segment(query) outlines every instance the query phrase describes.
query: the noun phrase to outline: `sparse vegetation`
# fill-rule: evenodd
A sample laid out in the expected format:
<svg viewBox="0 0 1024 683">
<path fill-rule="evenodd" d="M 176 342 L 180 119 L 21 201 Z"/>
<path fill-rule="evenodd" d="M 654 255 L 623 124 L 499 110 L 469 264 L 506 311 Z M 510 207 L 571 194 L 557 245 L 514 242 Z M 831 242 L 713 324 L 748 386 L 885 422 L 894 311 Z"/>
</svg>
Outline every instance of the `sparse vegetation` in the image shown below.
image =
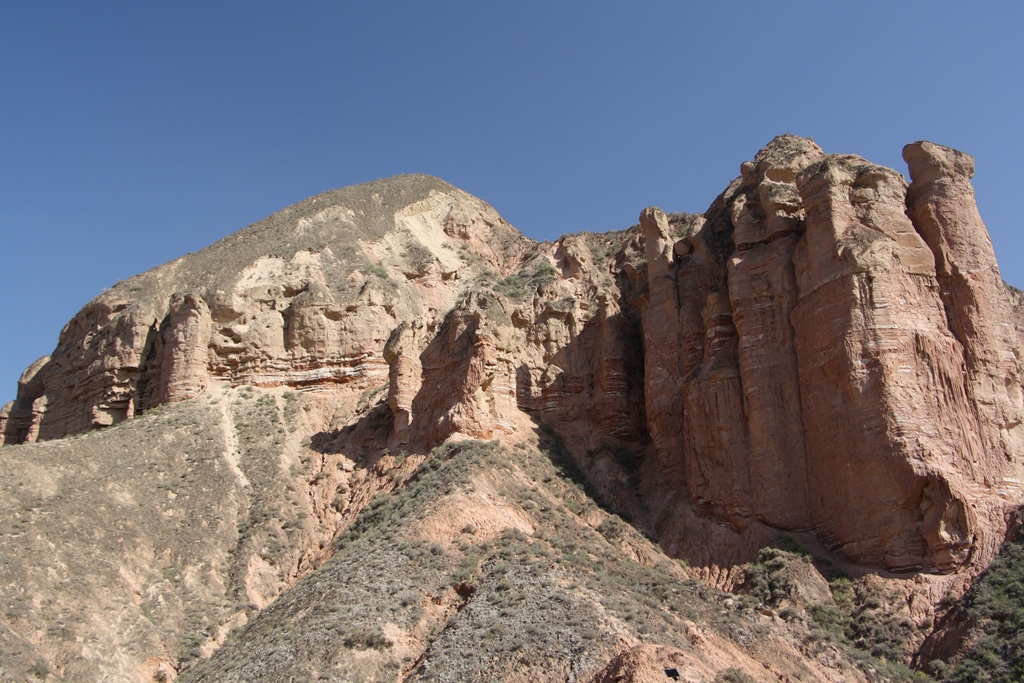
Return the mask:
<svg viewBox="0 0 1024 683">
<path fill-rule="evenodd" d="M 769 547 L 759 551 L 756 562 L 748 566 L 746 572 L 746 585 L 751 594 L 766 605 L 773 607 L 778 605 L 789 593 L 789 587 L 784 581 L 780 579 L 782 572 L 790 562 L 802 560 L 790 554 L 777 548 Z"/>
<path fill-rule="evenodd" d="M 50 675 L 49 667 L 43 662 L 35 662 L 29 669 L 27 673 L 37 679 L 44 680 Z"/>
<path fill-rule="evenodd" d="M 666 559 L 647 567 L 622 554 L 617 544 L 628 538 L 633 545 L 647 542 L 631 526 L 600 511 L 584 490 L 585 485 L 555 430 L 544 429 L 545 452 L 521 445 L 513 454 L 498 443 L 467 441 L 437 447 L 398 487 L 373 499 L 337 542 L 332 559 L 269 607 L 251 627 L 231 640 L 215 657 L 184 677 L 184 681 L 243 680 L 247 670 L 226 668 L 228 662 L 251 661 L 242 652 L 265 651 L 264 662 L 286 657 L 315 669 L 325 656 L 319 642 L 337 632 L 344 647 L 361 653 L 359 662 L 377 673 L 393 666 L 392 650 L 375 637 L 385 625 L 423 634 L 431 643 L 426 666 L 415 673 L 414 680 L 477 681 L 479 672 L 509 665 L 544 680 L 569 674 L 569 669 L 552 671 L 551 666 L 600 666 L 607 648 L 617 642 L 616 629 L 642 641 L 689 648 L 684 623 L 695 620 L 708 628 L 755 638 L 762 628 L 737 612 L 721 609 L 728 595 L 688 579 L 676 563 Z M 489 495 L 501 501 L 497 509 L 518 509 L 535 521 L 533 533 L 510 526 L 496 536 L 469 524 L 454 529 L 450 540 L 414 536 L 411 531 L 444 506 L 447 495 L 473 495 L 480 476 L 492 482 Z M 583 520 L 591 515 L 603 516 L 596 529 Z M 263 637 L 256 623 L 268 633 L 288 633 L 287 637 Z"/>
<path fill-rule="evenodd" d="M 739 669 L 735 668 L 729 668 L 720 672 L 715 679 L 715 683 L 755 683 L 755 679 L 750 676 Z"/>
<path fill-rule="evenodd" d="M 679 238 L 685 237 L 692 233 L 694 229 L 703 218 L 703 214 L 682 212 L 674 212 L 667 215 L 670 227 L 672 228 L 672 236 Z"/>
<path fill-rule="evenodd" d="M 941 662 L 930 663 L 944 683 L 1014 683 L 1024 680 L 1024 533 L 1018 531 L 1015 537 L 1005 544 L 992 565 L 975 581 L 958 608 L 961 617 L 973 625 L 972 635 L 973 643 L 961 659 L 951 665 Z"/>
<path fill-rule="evenodd" d="M 663 386 L 674 393 L 697 376 L 712 380 L 736 364 L 724 357 L 698 362 L 701 330 L 740 349 L 717 318 L 734 264 L 741 194 L 753 190 L 748 166 L 748 173 L 704 215 L 669 213 L 671 239 L 690 239 L 695 252 L 677 264 L 676 313 L 686 329 L 675 341 L 658 339 L 661 277 L 647 281 L 644 239 L 637 227 L 615 234 L 578 233 L 557 244 L 533 244 L 478 204 L 436 180 L 399 179 L 360 198 L 343 191 L 322 195 L 241 232 L 204 251 L 115 288 L 140 294 L 160 279 L 159 296 L 114 297 L 72 323 L 51 362 L 72 374 L 38 374 L 39 399 L 24 392 L 35 380 L 26 375 L 8 427 L 109 421 L 138 414 L 103 432 L 10 449 L 1 486 L 0 557 L 6 587 L 0 636 L 0 678 L 93 680 L 76 666 L 110 666 L 103 676 L 137 675 L 139 655 L 167 657 L 153 681 L 474 681 L 495 671 L 513 671 L 524 680 L 584 680 L 625 647 L 640 643 L 678 648 L 726 666 L 733 646 L 753 657 L 790 657 L 789 677 L 799 679 L 802 654 L 839 669 L 859 667 L 871 683 L 926 680 L 905 665 L 929 623 L 914 624 L 905 591 L 919 598 L 944 578 L 928 578 L 913 589 L 881 575 L 846 576 L 784 535 L 747 567 L 743 595 L 729 595 L 690 578 L 703 575 L 730 587 L 736 578 L 729 554 L 731 531 L 690 514 L 716 508 L 688 509 L 688 493 L 703 473 L 668 455 L 655 413 L 681 406 L 656 395 L 660 352 L 682 359 Z M 1024 539 L 1017 537 L 951 613 L 968 634 L 955 661 L 929 663 L 941 682 L 1024 681 Z M 141 411 L 192 370 L 209 373 L 204 396 Z M 467 440 L 422 450 L 442 433 L 463 439 L 487 413 L 518 445 Z M 184 330 L 166 312 L 168 295 L 179 290 L 209 299 Z M 712 678 L 715 683 L 747 683 L 767 675 L 739 656 Z M 755 504 L 712 512 L 728 523 L 764 512 Z M 696 562 L 693 568 L 658 551 L 645 529 Z M 551 423 L 524 430 L 529 416 L 561 424 L 580 441 L 567 443 Z M 742 424 L 751 416 L 730 398 L 721 417 Z M 468 347 L 476 350 L 465 364 L 450 362 Z M 797 206 L 776 186 L 770 199 Z M 741 543 L 760 537 L 764 526 L 752 526 Z M 718 458 L 696 441 L 698 459 Z M 684 390 L 687 416 L 700 415 Z M 397 383 L 389 407 L 387 375 Z M 404 212 L 412 198 L 431 200 Z"/>
<path fill-rule="evenodd" d="M 364 649 L 385 650 L 389 648 L 393 645 L 390 641 L 379 632 L 368 630 L 360 630 L 346 634 L 342 640 L 345 647 L 358 650 Z"/>
<path fill-rule="evenodd" d="M 365 268 L 367 274 L 372 275 L 378 278 L 386 280 L 389 279 L 389 273 L 384 267 L 379 264 L 368 264 Z"/>
<path fill-rule="evenodd" d="M 514 300 L 523 300 L 531 296 L 541 287 L 555 281 L 557 277 L 557 272 L 551 264 L 545 259 L 540 259 L 532 267 L 524 269 L 516 273 L 503 278 L 493 286 L 496 291 Z"/>
<path fill-rule="evenodd" d="M 744 587 L 748 594 L 767 607 L 776 608 L 792 595 L 790 567 L 795 563 L 803 563 L 809 568 L 812 564 L 828 579 L 832 600 L 809 606 L 810 619 L 807 643 L 813 650 L 816 642 L 827 642 L 843 649 L 862 670 L 893 682 L 931 680 L 924 674 L 908 667 L 916 632 L 916 625 L 898 611 L 900 599 L 874 584 L 862 581 L 854 582 L 841 573 L 834 570 L 826 559 L 814 557 L 788 536 L 779 536 L 775 546 L 760 550 L 756 562 L 747 567 Z M 783 619 L 790 620 L 798 616 L 798 610 L 788 607 L 778 613 Z"/>
</svg>

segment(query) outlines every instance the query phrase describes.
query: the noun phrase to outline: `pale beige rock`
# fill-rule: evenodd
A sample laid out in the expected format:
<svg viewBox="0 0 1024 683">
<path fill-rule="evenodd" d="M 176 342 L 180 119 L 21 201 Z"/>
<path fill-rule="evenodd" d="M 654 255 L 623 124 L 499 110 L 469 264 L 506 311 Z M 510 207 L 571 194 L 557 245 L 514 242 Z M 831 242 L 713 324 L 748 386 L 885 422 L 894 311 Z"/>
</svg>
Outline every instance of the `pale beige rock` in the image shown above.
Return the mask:
<svg viewBox="0 0 1024 683">
<path fill-rule="evenodd" d="M 162 348 L 158 362 L 161 369 L 159 382 L 152 400 L 154 405 L 194 398 L 205 391 L 209 381 L 209 346 L 212 323 L 209 308 L 201 298 L 188 295 L 176 295 L 171 298 L 166 326 L 162 333 Z"/>
<path fill-rule="evenodd" d="M 414 321 L 407 323 L 403 322 L 393 331 L 383 352 L 384 358 L 389 367 L 388 404 L 394 416 L 393 432 L 395 440 L 400 444 L 407 444 L 410 438 L 409 429 L 413 419 L 413 402 L 422 385 L 422 365 L 420 357 L 425 341 L 426 331 L 421 321 Z"/>
<path fill-rule="evenodd" d="M 0 446 L 4 445 L 7 439 L 6 435 L 8 422 L 10 413 L 14 406 L 14 401 L 10 401 L 2 406 L 0 409 Z"/>
<path fill-rule="evenodd" d="M 564 236 L 558 240 L 555 251 L 555 255 L 562 277 L 578 279 L 586 276 L 592 273 L 593 267 L 591 261 L 592 257 L 583 240 L 576 236 Z"/>
<path fill-rule="evenodd" d="M 119 423 L 134 414 L 143 357 L 157 332 L 157 319 L 147 302 L 130 300 L 111 290 L 98 297 L 75 316 L 65 327 L 49 362 L 40 371 L 42 393 L 33 399 L 33 409 L 37 415 L 38 435 L 41 440 Z"/>
<path fill-rule="evenodd" d="M 409 428 L 418 442 L 427 446 L 440 443 L 452 436 L 486 440 L 515 431 L 517 407 L 515 369 L 511 355 L 512 329 L 511 320 L 500 301 L 490 296 L 473 294 L 448 315 L 433 338 L 420 355 L 421 383 L 411 403 L 412 422 Z"/>
<path fill-rule="evenodd" d="M 35 401 L 42 397 L 44 390 L 43 380 L 44 375 L 43 371 L 51 360 L 51 356 L 43 356 L 31 364 L 21 375 L 18 383 L 17 400 L 10 402 L 4 406 L 0 416 L 3 422 L 2 431 L 3 440 L 0 440 L 0 444 L 7 443 L 13 444 L 33 442 L 38 434 L 39 423 L 43 414 L 38 411 L 41 406 L 33 408 Z"/>
<path fill-rule="evenodd" d="M 22 443 L 31 438 L 52 438 L 118 423 L 143 409 L 200 395 L 214 382 L 268 386 L 288 385 L 322 392 L 349 384 L 356 394 L 385 380 L 388 370 L 382 351 L 392 331 L 404 320 L 436 319 L 453 306 L 473 275 L 491 269 L 506 270 L 516 264 L 529 243 L 482 201 L 428 176 L 405 176 L 315 196 L 204 249 L 119 284 L 87 305 L 64 329 L 57 349 L 31 386 L 26 384 L 4 423 L 5 442 Z"/>
</svg>

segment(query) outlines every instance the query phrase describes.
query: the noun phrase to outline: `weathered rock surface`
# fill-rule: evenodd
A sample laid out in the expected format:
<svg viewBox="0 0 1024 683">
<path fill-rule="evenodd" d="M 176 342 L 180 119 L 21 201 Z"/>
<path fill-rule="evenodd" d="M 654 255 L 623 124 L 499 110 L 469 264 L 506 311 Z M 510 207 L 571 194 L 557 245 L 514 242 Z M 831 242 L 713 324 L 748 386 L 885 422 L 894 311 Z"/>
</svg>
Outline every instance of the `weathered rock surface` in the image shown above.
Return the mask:
<svg viewBox="0 0 1024 683">
<path fill-rule="evenodd" d="M 830 157 L 802 171 L 798 181 L 807 214 L 807 232 L 796 258 L 799 298 L 793 315 L 811 470 L 811 503 L 817 525 L 852 558 L 894 568 L 938 567 L 945 570 L 966 561 L 976 541 L 977 522 L 969 518 L 967 488 L 977 477 L 973 463 L 984 457 L 966 395 L 962 351 L 948 329 L 935 284 L 932 255 L 904 212 L 905 183 L 900 175 L 854 157 Z"/>
<path fill-rule="evenodd" d="M 986 475 L 993 481 L 1013 468 L 1009 466 L 1020 453 L 1024 412 L 1014 311 L 1010 294 L 1001 279 L 991 241 L 979 214 L 970 180 L 974 172 L 974 160 L 964 153 L 923 141 L 906 146 L 903 153 L 908 164 L 912 180 L 907 197 L 908 213 L 935 256 L 939 293 L 947 314 L 950 330 L 962 346 L 969 380 L 967 388 L 975 408 L 986 452 L 1003 454 L 1003 458 L 989 458 L 989 466 L 995 469 Z"/>
<path fill-rule="evenodd" d="M 484 203 L 436 179 L 423 176 L 404 176 L 313 197 L 204 249 L 119 284 L 90 302 L 63 330 L 56 352 L 33 369 L 31 381 L 22 382 L 4 432 L 7 443 L 20 443 L 63 436 L 114 424 L 152 407 L 201 395 L 212 381 L 263 386 L 286 385 L 314 389 L 354 383 L 364 388 L 388 376 L 382 348 L 399 321 L 436 318 L 451 308 L 472 277 L 492 268 L 503 273 L 529 243 Z"/>
<path fill-rule="evenodd" d="M 95 579 L 104 603 L 138 616 L 153 596 L 196 603 L 205 628 L 203 657 L 333 554 L 332 543 L 377 491 L 390 490 L 439 444 L 473 438 L 525 445 L 549 440 L 549 451 L 580 468 L 594 493 L 716 587 L 742 582 L 742 566 L 781 531 L 811 534 L 853 567 L 898 582 L 923 624 L 947 590 L 957 591 L 990 561 L 1004 536 L 1007 512 L 1019 504 L 1024 410 L 1020 360 L 1024 331 L 1024 295 L 1003 284 L 971 189 L 972 158 L 925 141 L 904 149 L 912 180 L 853 155 L 828 155 L 811 141 L 786 134 L 770 142 L 701 216 L 644 209 L 639 225 L 620 233 L 572 235 L 540 245 L 520 235 L 488 205 L 433 177 L 401 176 L 315 196 L 202 250 L 120 283 L 91 302 L 63 329 L 55 351 L 25 370 L 15 400 L 0 411 L 2 437 L 7 457 L 47 470 L 59 466 L 43 441 L 137 421 L 172 404 L 205 406 L 227 424 L 214 447 L 221 499 L 211 514 L 258 520 L 258 534 L 223 529 L 206 540 L 218 561 L 201 571 L 182 558 L 167 560 L 185 583 L 132 598 L 103 570 Z M 92 675 L 71 661 L 121 657 L 113 672 L 179 670 L 180 643 L 142 619 L 139 640 L 84 655 L 64 637 L 38 635 L 62 613 L 28 607 L 1 625 L 29 638 L 38 653 L 81 681 Z M 588 649 L 588 680 L 643 680 L 651 656 L 635 633 L 627 647 Z M 744 671 L 761 671 L 722 644 L 687 659 L 704 676 L 715 657 Z M 218 404 L 253 389 L 267 399 L 266 414 Z M 29 593 L 45 594 L 61 576 L 34 572 Z M 428 639 L 420 625 L 402 635 L 410 657 Z M 389 676 L 395 665 L 385 658 L 368 665 L 367 677 Z M 538 534 L 526 511 L 507 526 Z M 465 599 L 447 595 L 434 605 L 447 614 Z M 187 630 L 194 615 L 182 606 L 171 621 Z M 254 441 L 264 417 L 276 426 Z M 53 515 L 69 514 L 49 493 Z M 636 544 L 622 551 L 646 557 Z"/>
</svg>

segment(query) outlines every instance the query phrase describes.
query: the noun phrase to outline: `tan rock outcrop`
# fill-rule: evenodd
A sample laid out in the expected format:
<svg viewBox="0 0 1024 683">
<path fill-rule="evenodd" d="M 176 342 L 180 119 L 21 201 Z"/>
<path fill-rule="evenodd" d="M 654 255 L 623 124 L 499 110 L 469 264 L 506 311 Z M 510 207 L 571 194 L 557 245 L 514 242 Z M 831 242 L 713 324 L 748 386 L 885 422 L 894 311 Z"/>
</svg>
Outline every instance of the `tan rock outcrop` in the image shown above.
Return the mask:
<svg viewBox="0 0 1024 683">
<path fill-rule="evenodd" d="M 42 371 L 50 362 L 51 356 L 43 356 L 35 361 L 22 373 L 18 383 L 17 399 L 4 405 L 0 413 L 0 433 L 2 437 L 0 444 L 7 443 L 15 444 L 22 443 L 32 443 L 38 438 L 39 424 L 41 420 L 45 401 L 43 397 L 44 388 Z"/>
<path fill-rule="evenodd" d="M 406 444 L 410 437 L 409 428 L 413 418 L 412 409 L 414 400 L 422 385 L 422 364 L 420 357 L 425 340 L 425 331 L 421 322 L 414 321 L 408 323 L 404 322 L 394 329 L 384 349 L 383 356 L 389 367 L 388 404 L 394 416 L 393 430 L 396 441 L 400 444 Z"/>
<path fill-rule="evenodd" d="M 152 344 L 156 319 L 146 303 L 128 300 L 108 291 L 88 305 L 63 328 L 56 350 L 45 360 L 32 365 L 32 382 L 19 384 L 19 395 L 11 414 L 11 422 L 15 425 L 32 424 L 30 431 L 15 439 L 15 443 L 55 438 L 72 433 L 115 424 L 133 416 L 136 408 L 136 390 L 145 354 Z"/>
<path fill-rule="evenodd" d="M 515 367 L 512 362 L 512 328 L 511 319 L 498 299 L 482 294 L 472 294 L 446 317 L 435 336 L 420 355 L 422 383 L 412 402 L 412 431 L 422 444 L 439 444 L 453 435 L 486 440 L 515 432 L 516 398 Z"/>
<path fill-rule="evenodd" d="M 10 413 L 14 406 L 14 402 L 10 401 L 2 406 L 0 409 L 0 445 L 3 445 L 7 441 L 6 434 L 8 421 Z"/>
<path fill-rule="evenodd" d="M 205 391 L 209 380 L 209 346 L 212 323 L 209 308 L 203 300 L 194 296 L 177 294 L 171 297 L 167 321 L 161 333 L 160 356 L 157 363 L 160 368 L 159 380 L 151 400 L 153 405 L 184 400 L 198 396 Z"/>
<path fill-rule="evenodd" d="M 90 302 L 65 328 L 54 354 L 31 373 L 35 380 L 24 385 L 4 421 L 4 439 L 8 444 L 52 438 L 118 423 L 141 410 L 201 395 L 214 382 L 268 386 L 287 385 L 315 391 L 331 391 L 344 385 L 357 394 L 385 380 L 389 369 L 382 353 L 392 331 L 403 321 L 438 318 L 453 306 L 474 275 L 491 269 L 506 270 L 517 262 L 528 243 L 487 204 L 427 175 L 402 177 L 322 194 L 281 212 L 211 246 L 119 284 Z"/>
</svg>

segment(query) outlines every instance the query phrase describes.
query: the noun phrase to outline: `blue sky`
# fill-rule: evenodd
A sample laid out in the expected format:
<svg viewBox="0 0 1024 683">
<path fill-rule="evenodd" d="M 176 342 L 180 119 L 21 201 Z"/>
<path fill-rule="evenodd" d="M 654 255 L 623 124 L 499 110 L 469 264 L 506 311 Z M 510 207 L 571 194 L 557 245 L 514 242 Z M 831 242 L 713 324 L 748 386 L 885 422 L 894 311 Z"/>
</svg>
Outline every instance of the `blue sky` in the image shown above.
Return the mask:
<svg viewBox="0 0 1024 683">
<path fill-rule="evenodd" d="M 702 212 L 765 142 L 785 131 L 813 137 L 827 152 L 854 153 L 905 172 L 900 153 L 904 143 L 923 138 L 967 151 L 978 160 L 975 183 L 1005 279 L 1024 288 L 1024 237 L 1021 233 L 1019 164 L 1024 152 L 1024 3 L 924 2 L 530 2 L 63 2 L 0 0 L 0 404 L 13 398 L 21 369 L 53 348 L 61 327 L 85 302 L 117 281 L 204 246 L 285 206 L 325 190 L 404 172 L 432 173 L 490 202 L 512 223 L 537 240 L 581 230 L 628 228 L 645 206 Z"/>
</svg>

